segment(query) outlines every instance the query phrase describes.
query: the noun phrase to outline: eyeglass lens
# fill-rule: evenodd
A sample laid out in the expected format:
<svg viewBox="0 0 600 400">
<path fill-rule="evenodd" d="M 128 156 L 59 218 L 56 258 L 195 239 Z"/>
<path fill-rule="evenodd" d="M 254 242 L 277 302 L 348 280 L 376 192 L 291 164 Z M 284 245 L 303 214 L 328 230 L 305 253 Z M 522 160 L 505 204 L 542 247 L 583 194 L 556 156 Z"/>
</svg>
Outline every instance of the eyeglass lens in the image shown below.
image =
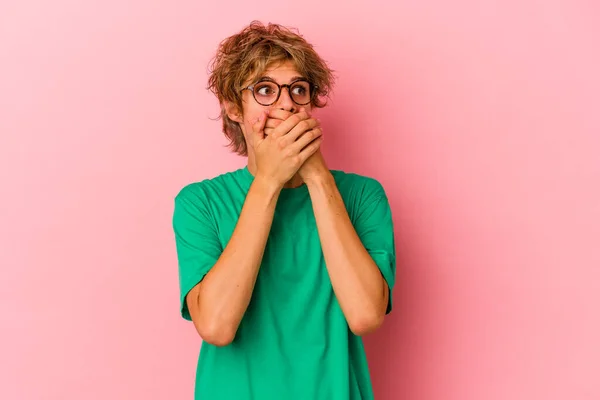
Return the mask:
<svg viewBox="0 0 600 400">
<path fill-rule="evenodd" d="M 267 81 L 256 83 L 253 90 L 254 97 L 259 104 L 266 105 L 270 105 L 275 102 L 279 94 L 279 86 L 273 82 Z M 304 81 L 299 81 L 292 84 L 288 89 L 292 100 L 299 105 L 305 105 L 309 103 L 311 99 L 311 88 L 309 83 Z"/>
</svg>

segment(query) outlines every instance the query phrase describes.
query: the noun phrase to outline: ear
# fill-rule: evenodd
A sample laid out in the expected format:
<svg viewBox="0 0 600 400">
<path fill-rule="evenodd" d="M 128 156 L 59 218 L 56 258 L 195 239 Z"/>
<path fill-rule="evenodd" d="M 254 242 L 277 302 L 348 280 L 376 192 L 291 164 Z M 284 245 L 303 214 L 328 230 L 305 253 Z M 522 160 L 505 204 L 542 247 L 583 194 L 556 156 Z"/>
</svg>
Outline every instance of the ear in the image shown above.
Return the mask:
<svg viewBox="0 0 600 400">
<path fill-rule="evenodd" d="M 228 101 L 224 101 L 224 108 L 227 115 L 230 119 L 241 124 L 243 124 L 243 117 L 241 111 L 234 103 Z"/>
</svg>

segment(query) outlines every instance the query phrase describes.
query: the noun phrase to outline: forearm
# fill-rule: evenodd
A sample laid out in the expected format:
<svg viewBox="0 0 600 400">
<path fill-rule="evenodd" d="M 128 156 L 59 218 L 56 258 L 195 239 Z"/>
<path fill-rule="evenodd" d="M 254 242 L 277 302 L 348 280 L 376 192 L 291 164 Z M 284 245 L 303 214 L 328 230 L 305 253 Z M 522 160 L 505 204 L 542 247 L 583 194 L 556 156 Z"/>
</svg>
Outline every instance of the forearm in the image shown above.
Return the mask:
<svg viewBox="0 0 600 400">
<path fill-rule="evenodd" d="M 261 180 L 255 179 L 249 190 L 237 223 L 230 240 L 216 263 L 198 286 L 190 293 L 190 301 L 197 301 L 189 310 L 198 331 L 204 340 L 216 344 L 225 345 L 232 341 L 251 298 L 269 234 L 280 189 L 272 186 Z"/>
<path fill-rule="evenodd" d="M 356 334 L 361 335 L 372 331 L 380 325 L 384 317 L 388 299 L 388 293 L 387 286 L 377 266 L 363 245 L 349 217 L 345 205 L 331 174 L 328 173 L 317 179 L 307 182 L 309 189 L 321 243 L 327 268 L 335 294 L 351 329 Z"/>
</svg>

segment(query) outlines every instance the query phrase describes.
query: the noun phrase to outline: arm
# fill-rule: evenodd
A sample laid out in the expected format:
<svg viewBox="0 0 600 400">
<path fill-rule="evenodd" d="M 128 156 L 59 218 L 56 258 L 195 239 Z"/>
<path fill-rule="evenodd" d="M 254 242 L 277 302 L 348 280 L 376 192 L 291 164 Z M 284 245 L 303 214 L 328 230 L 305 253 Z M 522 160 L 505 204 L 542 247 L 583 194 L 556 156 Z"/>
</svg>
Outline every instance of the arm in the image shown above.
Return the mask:
<svg viewBox="0 0 600 400">
<path fill-rule="evenodd" d="M 278 187 L 257 178 L 253 182 L 248 193 L 238 221 L 230 240 L 217 261 L 201 282 L 188 293 L 186 300 L 191 317 L 196 329 L 203 340 L 217 346 L 225 346 L 232 342 L 242 318 L 249 304 L 256 280 L 274 215 L 275 208 L 280 191 Z"/>
<path fill-rule="evenodd" d="M 267 138 L 263 133 L 268 114 L 262 113 L 255 121 L 248 136 L 254 152 L 256 166 L 255 177 L 248 192 L 235 228 L 227 245 L 222 250 L 215 228 L 211 226 L 210 212 L 205 209 L 205 199 L 197 202 L 195 207 L 188 204 L 184 195 L 176 208 L 174 223 L 180 268 L 181 299 L 183 316 L 191 319 L 203 340 L 217 346 L 225 346 L 232 342 L 251 299 L 274 216 L 275 207 L 282 187 L 297 171 L 304 161 L 318 150 L 320 145 L 318 123 L 314 120 L 309 120 L 308 113 L 298 113 L 278 126 Z"/>
<path fill-rule="evenodd" d="M 362 336 L 377 329 L 383 321 L 389 301 L 389 292 L 388 285 L 377 265 L 364 246 L 349 217 L 343 200 L 339 192 L 332 175 L 328 170 L 323 170 L 306 181 L 309 189 L 325 260 L 335 294 L 351 330 L 354 334 Z"/>
</svg>

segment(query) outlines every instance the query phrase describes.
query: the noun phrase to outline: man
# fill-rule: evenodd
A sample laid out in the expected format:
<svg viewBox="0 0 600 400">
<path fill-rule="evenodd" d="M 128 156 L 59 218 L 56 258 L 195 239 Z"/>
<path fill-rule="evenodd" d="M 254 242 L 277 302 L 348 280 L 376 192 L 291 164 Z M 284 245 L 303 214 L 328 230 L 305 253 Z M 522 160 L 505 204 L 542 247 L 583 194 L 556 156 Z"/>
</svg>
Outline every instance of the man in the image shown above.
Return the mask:
<svg viewBox="0 0 600 400">
<path fill-rule="evenodd" d="M 373 178 L 328 169 L 320 151 L 323 134 L 318 121 L 310 115 L 315 107 L 322 107 L 333 82 L 332 72 L 301 35 L 275 24 L 263 25 L 257 21 L 222 42 L 212 64 L 209 87 L 216 95 L 221 105 L 224 132 L 236 152 L 249 158 L 245 168 L 185 186 L 176 197 L 173 221 L 179 264 L 182 316 L 192 322 L 203 340 L 197 370 L 196 399 L 221 400 L 318 400 L 373 399 L 369 373 L 361 336 L 377 329 L 391 309 L 391 292 L 395 277 L 395 251 L 391 211 L 383 187 Z"/>
</svg>

